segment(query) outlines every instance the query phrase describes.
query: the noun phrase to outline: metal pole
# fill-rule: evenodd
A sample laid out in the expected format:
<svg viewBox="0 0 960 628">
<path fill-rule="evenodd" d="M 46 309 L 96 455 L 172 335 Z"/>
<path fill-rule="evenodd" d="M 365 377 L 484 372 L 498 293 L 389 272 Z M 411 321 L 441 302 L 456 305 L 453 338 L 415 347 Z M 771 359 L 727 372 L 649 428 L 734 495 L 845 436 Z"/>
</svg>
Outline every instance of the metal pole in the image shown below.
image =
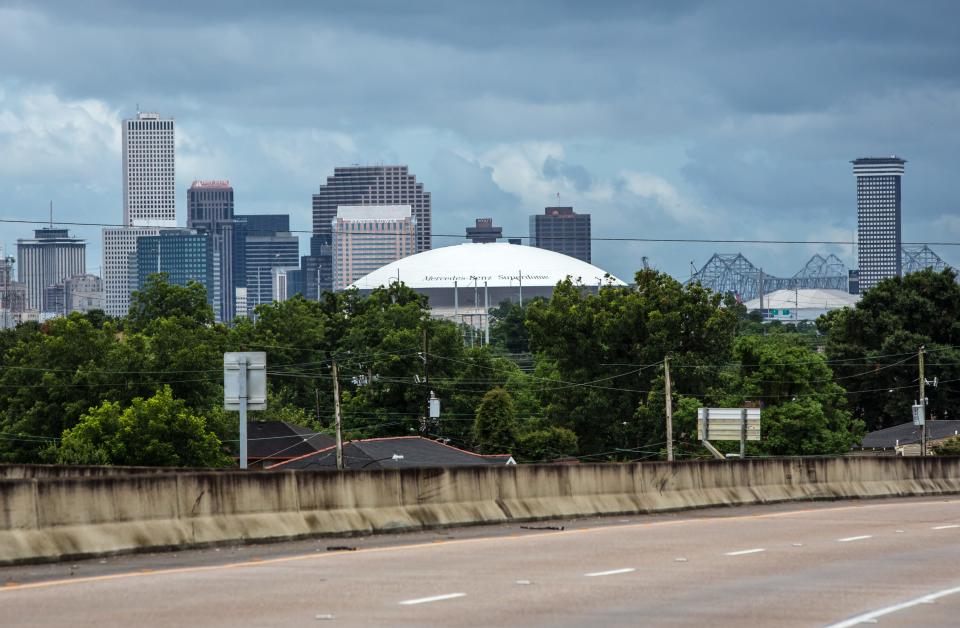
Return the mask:
<svg viewBox="0 0 960 628">
<path fill-rule="evenodd" d="M 338 471 L 343 471 L 343 465 L 342 438 L 341 415 L 340 400 L 337 363 L 336 360 L 332 360 L 332 367 L 333 384 L 334 396 L 335 421 L 336 441 L 336 466 Z"/>
<path fill-rule="evenodd" d="M 458 283 L 455 279 L 454 284 L 454 319 L 459 325 L 459 308 L 458 287 Z"/>
<path fill-rule="evenodd" d="M 522 271 L 518 271 L 519 293 L 519 304 L 522 309 L 523 306 L 522 283 Z"/>
<path fill-rule="evenodd" d="M 926 456 L 926 410 L 924 360 L 925 346 L 920 346 L 918 354 L 919 378 L 919 404 L 921 405 L 923 413 L 923 422 L 921 426 L 921 457 Z"/>
<path fill-rule="evenodd" d="M 743 459 L 745 458 L 745 450 L 747 434 L 747 416 L 748 412 L 746 408 L 742 408 L 741 411 L 741 424 L 740 447 L 740 458 Z"/>
<path fill-rule="evenodd" d="M 427 331 L 425 326 L 422 331 L 422 347 L 423 371 L 424 375 L 423 382 L 425 387 L 429 390 L 429 349 Z M 427 406 L 428 410 L 420 419 L 420 431 L 422 435 L 428 434 L 428 423 L 430 419 L 429 406 L 429 397 L 433 394 L 431 390 L 428 398 L 428 402 Z"/>
<path fill-rule="evenodd" d="M 669 362 L 669 356 L 664 357 L 665 381 L 665 399 L 666 421 L 666 431 L 667 461 L 674 461 L 673 442 L 672 409 L 672 399 L 670 375 Z"/>
<path fill-rule="evenodd" d="M 239 361 L 239 406 L 240 417 L 239 430 L 240 452 L 240 469 L 248 469 L 247 432 L 247 405 L 248 401 L 247 397 L 248 393 L 247 388 L 247 360 L 244 358 Z"/>
<path fill-rule="evenodd" d="M 489 302 L 488 283 L 489 282 L 485 281 L 485 285 L 484 294 L 485 298 L 484 319 L 485 344 L 490 345 L 489 313 Z"/>
</svg>

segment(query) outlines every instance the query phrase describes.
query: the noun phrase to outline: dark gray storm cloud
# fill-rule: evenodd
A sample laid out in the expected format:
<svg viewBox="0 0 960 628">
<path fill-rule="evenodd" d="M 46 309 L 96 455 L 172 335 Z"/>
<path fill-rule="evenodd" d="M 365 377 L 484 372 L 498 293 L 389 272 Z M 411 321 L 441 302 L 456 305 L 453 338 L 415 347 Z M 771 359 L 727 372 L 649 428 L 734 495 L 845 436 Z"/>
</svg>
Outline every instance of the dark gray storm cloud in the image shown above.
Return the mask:
<svg viewBox="0 0 960 628">
<path fill-rule="evenodd" d="M 0 2 L 0 215 L 19 218 L 41 210 L 52 197 L 67 217 L 115 222 L 120 216 L 119 120 L 141 107 L 178 118 L 178 180 L 183 189 L 194 178 L 231 178 L 243 211 L 290 211 L 298 228 L 310 229 L 310 194 L 338 164 L 396 161 L 407 163 L 434 195 L 435 229 L 458 234 L 475 216 L 491 216 L 515 235 L 525 230 L 526 217 L 561 198 L 594 215 L 596 235 L 632 233 L 641 237 L 848 238 L 856 220 L 850 158 L 870 154 L 901 154 L 909 160 L 904 186 L 905 234 L 914 240 L 960 240 L 960 212 L 952 191 L 953 151 L 960 138 L 960 6 L 953 2 L 833 1 L 789 2 L 422 2 L 262 3 L 235 1 L 147 3 L 94 0 L 86 2 Z M 713 251 L 701 246 L 603 245 L 594 260 L 620 275 L 630 276 L 643 255 L 681 277 Z M 813 251 L 807 247 L 755 247 L 743 251 L 776 272 L 793 273 Z M 0 245 L 26 234 L 4 227 Z M 96 258 L 99 234 L 90 229 L 91 257 Z M 960 248 L 940 253 L 960 263 Z"/>
</svg>

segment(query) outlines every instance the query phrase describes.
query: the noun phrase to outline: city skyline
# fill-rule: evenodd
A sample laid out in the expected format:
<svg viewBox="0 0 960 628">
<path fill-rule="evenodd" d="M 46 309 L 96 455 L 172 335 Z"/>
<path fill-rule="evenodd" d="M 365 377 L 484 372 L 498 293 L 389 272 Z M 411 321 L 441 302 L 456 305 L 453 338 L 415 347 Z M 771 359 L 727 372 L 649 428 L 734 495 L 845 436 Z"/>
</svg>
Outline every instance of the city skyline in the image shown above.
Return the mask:
<svg viewBox="0 0 960 628">
<path fill-rule="evenodd" d="M 120 121 L 140 111 L 158 111 L 177 122 L 176 195 L 181 195 L 193 179 L 230 178 L 243 200 L 239 213 L 288 213 L 295 232 L 312 230 L 312 211 L 305 199 L 338 165 L 404 163 L 432 193 L 434 233 L 457 235 L 478 215 L 491 216 L 507 237 L 527 236 L 527 218 L 549 204 L 571 205 L 593 215 L 593 235 L 685 238 L 851 240 L 856 228 L 856 195 L 849 183 L 848 161 L 860 155 L 908 154 L 912 166 L 903 206 L 903 240 L 960 239 L 960 219 L 951 193 L 950 149 L 960 133 L 954 72 L 960 46 L 950 25 L 958 9 L 948 2 L 919 9 L 892 2 L 852 3 L 830 7 L 830 28 L 824 31 L 820 5 L 777 7 L 749 1 L 730 8 L 697 3 L 614 5 L 597 14 L 534 3 L 520 10 L 495 3 L 484 10 L 414 6 L 408 13 L 385 7 L 366 16 L 349 7 L 262 12 L 249 6 L 229 12 L 230 33 L 251 45 L 237 47 L 201 33 L 228 24 L 223 12 L 200 6 L 183 36 L 198 45 L 174 47 L 156 64 L 149 47 L 125 46 L 129 54 L 117 56 L 98 33 L 108 27 L 124 37 L 158 44 L 179 11 L 157 9 L 150 20 L 137 19 L 110 0 L 82 13 L 67 5 L 0 7 L 0 53 L 13 61 L 0 81 L 0 218 L 43 218 L 43 208 L 53 198 L 64 221 L 118 223 L 122 210 Z M 683 279 L 716 252 L 741 252 L 773 272 L 788 274 L 814 253 L 838 254 L 851 268 L 857 266 L 850 246 L 621 244 L 595 248 L 595 262 L 617 274 L 630 277 L 647 255 L 651 264 Z M 40 43 L 54 39 L 84 47 L 83 57 L 50 56 Z M 282 39 L 295 64 L 276 64 L 253 57 Z M 70 228 L 88 242 L 91 263 L 101 258 L 98 228 Z M 33 227 L 7 224 L 1 239 L 8 250 Z M 504 23 L 495 36 L 477 37 L 480 28 Z M 954 248 L 939 248 L 946 261 L 958 263 Z M 434 237 L 434 247 L 457 243 L 455 239 Z M 417 81 L 409 80 L 408 68 L 417 67 Z"/>
</svg>

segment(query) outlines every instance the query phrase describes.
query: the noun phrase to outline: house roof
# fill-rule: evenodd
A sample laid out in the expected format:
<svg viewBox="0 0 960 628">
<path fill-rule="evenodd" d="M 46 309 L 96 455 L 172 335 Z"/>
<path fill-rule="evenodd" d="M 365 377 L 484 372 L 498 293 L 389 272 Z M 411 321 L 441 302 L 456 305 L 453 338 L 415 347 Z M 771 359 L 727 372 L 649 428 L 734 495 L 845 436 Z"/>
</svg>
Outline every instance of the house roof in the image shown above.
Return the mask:
<svg viewBox="0 0 960 628">
<path fill-rule="evenodd" d="M 306 427 L 280 421 L 250 421 L 248 425 L 248 458 L 253 459 L 267 459 L 284 460 L 316 452 L 336 444 L 334 438 L 328 435 L 318 434 Z"/>
<path fill-rule="evenodd" d="M 441 442 L 418 436 L 394 437 L 348 441 L 343 444 L 343 457 L 345 469 L 375 469 L 516 464 L 511 454 L 481 455 L 454 447 Z M 269 466 L 268 469 L 303 469 L 330 470 L 336 468 L 336 444 L 330 447 Z"/>
<path fill-rule="evenodd" d="M 892 449 L 900 445 L 920 443 L 921 437 L 921 430 L 919 426 L 915 426 L 911 421 L 902 424 L 868 433 L 859 444 L 862 449 Z M 926 422 L 928 440 L 938 440 L 960 435 L 960 420 L 931 420 Z"/>
</svg>

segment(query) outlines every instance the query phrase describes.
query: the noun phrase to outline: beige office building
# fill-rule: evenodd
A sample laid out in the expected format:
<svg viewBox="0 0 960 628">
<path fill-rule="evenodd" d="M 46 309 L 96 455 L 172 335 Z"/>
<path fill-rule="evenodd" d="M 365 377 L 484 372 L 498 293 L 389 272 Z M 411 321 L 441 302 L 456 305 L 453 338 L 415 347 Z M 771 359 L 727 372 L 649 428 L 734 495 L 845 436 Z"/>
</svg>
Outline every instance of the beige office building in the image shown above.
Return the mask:
<svg viewBox="0 0 960 628">
<path fill-rule="evenodd" d="M 333 280 L 335 290 L 343 290 L 355 281 L 384 266 L 414 253 L 415 248 L 416 226 L 410 205 L 366 205 L 362 206 L 339 206 L 333 224 Z"/>
</svg>

